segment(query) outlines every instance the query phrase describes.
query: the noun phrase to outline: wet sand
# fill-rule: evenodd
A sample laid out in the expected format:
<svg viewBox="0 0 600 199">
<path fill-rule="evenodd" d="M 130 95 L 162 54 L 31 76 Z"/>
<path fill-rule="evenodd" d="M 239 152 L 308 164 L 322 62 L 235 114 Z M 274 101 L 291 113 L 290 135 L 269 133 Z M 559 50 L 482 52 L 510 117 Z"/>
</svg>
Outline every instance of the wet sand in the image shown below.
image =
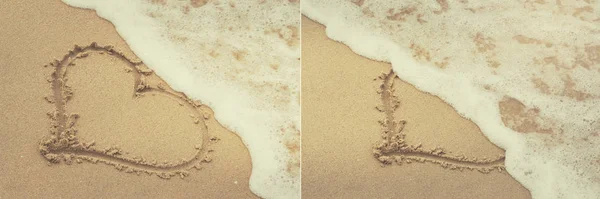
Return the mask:
<svg viewBox="0 0 600 199">
<path fill-rule="evenodd" d="M 529 192 L 502 169 L 504 151 L 490 143 L 483 135 L 475 124 L 461 117 L 448 105 L 436 97 L 419 91 L 397 78 L 393 79 L 395 100 L 400 102 L 398 107 L 388 115 L 386 104 L 394 103 L 389 96 L 382 99 L 382 86 L 391 69 L 390 64 L 373 61 L 357 55 L 344 45 L 333 41 L 326 37 L 323 26 L 314 22 L 307 18 L 303 18 L 302 25 L 303 70 L 302 75 L 303 130 L 302 155 L 302 193 L 304 198 L 318 198 L 325 195 L 334 198 L 531 198 Z M 392 115 L 395 122 L 403 120 L 407 122 L 401 131 L 395 130 L 403 135 L 402 143 L 407 146 L 401 150 L 376 151 L 373 146 L 383 143 L 387 121 Z M 397 161 L 393 156 L 403 156 L 402 161 Z M 376 157 L 391 156 L 392 160 Z"/>
<path fill-rule="evenodd" d="M 0 77 L 2 114 L 0 137 L 3 141 L 0 156 L 0 198 L 74 198 L 78 197 L 133 198 L 164 198 L 169 197 L 200 198 L 257 198 L 248 188 L 251 165 L 248 152 L 239 138 L 212 118 L 210 107 L 203 106 L 170 89 L 159 77 L 150 72 L 131 51 L 109 22 L 100 18 L 92 11 L 73 8 L 57 0 L 43 2 L 10 0 L 2 3 L 0 20 L 1 30 L 0 71 L 4 74 Z M 59 78 L 51 76 L 59 66 L 67 72 Z M 70 57 L 68 61 L 62 62 L 63 57 Z M 61 105 L 66 106 L 65 110 L 58 110 Z M 68 128 L 68 134 L 59 134 Z M 97 47 L 89 48 L 94 41 Z M 64 86 L 57 86 L 62 81 Z"/>
<path fill-rule="evenodd" d="M 0 136 L 4 143 L 0 148 L 0 198 L 44 197 L 49 198 L 102 197 L 113 198 L 135 197 L 234 198 L 256 198 L 247 188 L 251 167 L 249 155 L 241 140 L 213 119 L 209 107 L 196 107 L 183 96 L 171 90 L 157 77 L 148 72 L 147 87 L 137 90 L 145 66 L 131 67 L 140 60 L 130 50 L 111 25 L 91 11 L 72 8 L 57 0 L 44 2 L 8 0 L 0 6 L 0 25 L 5 28 L 1 29 L 0 72 L 2 114 Z M 327 39 L 322 26 L 304 18 L 302 30 L 303 60 L 303 121 L 302 166 L 303 198 L 366 198 L 531 198 L 528 191 L 501 169 L 503 151 L 490 143 L 473 123 L 461 117 L 449 106 L 435 97 L 418 91 L 413 87 L 397 79 L 393 80 L 400 105 L 393 113 L 393 119 L 407 121 L 402 132 L 406 145 L 419 148 L 411 151 L 401 150 L 383 153 L 392 156 L 396 153 L 418 152 L 416 156 L 427 160 L 404 158 L 402 164 L 375 159 L 373 146 L 383 141 L 381 120 L 389 116 L 381 104 L 392 101 L 378 93 L 384 80 L 378 77 L 391 71 L 389 64 L 372 61 L 355 54 L 342 44 Z M 66 152 L 61 148 L 50 152 L 69 155 L 84 152 L 89 159 L 60 156 L 61 163 L 51 163 L 52 158 L 44 157 L 40 152 L 41 141 L 46 140 L 52 135 L 52 115 L 56 110 L 58 100 L 54 94 L 52 73 L 57 69 L 49 63 L 63 58 L 76 45 L 89 46 L 93 41 L 103 48 L 109 44 L 130 61 L 126 61 L 103 50 L 89 51 L 87 56 L 78 58 L 67 74 L 67 83 L 73 91 L 65 113 L 78 115 L 75 124 L 76 136 L 86 150 Z M 443 163 L 462 156 L 476 159 L 475 163 L 459 160 L 455 169 L 441 167 Z M 166 160 L 165 170 L 152 165 L 155 159 L 159 165 Z M 492 165 L 478 166 L 477 161 L 490 161 Z M 466 167 L 493 168 L 483 172 Z M 443 148 L 443 153 L 431 155 L 437 147 Z M 191 163 L 177 167 L 182 158 Z M 192 162 L 198 151 L 203 152 Z"/>
</svg>

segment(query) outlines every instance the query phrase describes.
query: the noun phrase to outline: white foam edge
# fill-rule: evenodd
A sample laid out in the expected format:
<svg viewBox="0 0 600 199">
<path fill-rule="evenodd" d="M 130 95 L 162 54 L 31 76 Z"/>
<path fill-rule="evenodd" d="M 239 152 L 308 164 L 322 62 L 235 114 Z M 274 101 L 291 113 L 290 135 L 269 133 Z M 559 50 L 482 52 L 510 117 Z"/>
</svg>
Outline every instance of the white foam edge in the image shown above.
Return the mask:
<svg viewBox="0 0 600 199">
<path fill-rule="evenodd" d="M 115 27 L 120 36 L 124 39 L 134 53 L 150 68 L 159 76 L 168 83 L 170 87 L 200 101 L 213 109 L 215 119 L 228 129 L 238 134 L 249 151 L 252 162 L 252 169 L 249 186 L 251 191 L 262 198 L 300 198 L 299 185 L 285 186 L 290 184 L 291 178 L 281 172 L 276 176 L 267 175 L 274 171 L 285 171 L 287 161 L 279 159 L 274 161 L 271 157 L 288 157 L 287 150 L 283 145 L 274 146 L 260 143 L 265 143 L 264 137 L 253 136 L 252 132 L 264 130 L 264 125 L 248 126 L 244 128 L 235 124 L 239 121 L 250 121 L 257 116 L 238 111 L 246 108 L 245 104 L 236 96 L 223 91 L 227 88 L 220 88 L 210 82 L 191 77 L 190 72 L 182 70 L 177 71 L 169 70 L 168 66 L 177 65 L 186 65 L 182 60 L 172 59 L 178 56 L 164 51 L 148 51 L 144 49 L 163 49 L 171 44 L 164 42 L 156 46 L 144 41 L 152 40 L 158 42 L 159 35 L 154 35 L 157 31 L 150 29 L 141 31 L 139 27 L 157 27 L 155 26 L 135 26 L 140 23 L 153 24 L 151 20 L 131 21 L 129 19 L 142 19 L 146 17 L 130 17 L 124 15 L 141 14 L 136 12 L 128 12 L 125 8 L 130 5 L 118 0 L 118 4 L 101 4 L 104 2 L 97 0 L 92 0 L 84 2 L 78 2 L 74 0 L 63 0 L 63 2 L 71 6 L 93 10 L 101 17 L 111 22 Z M 200 89 L 188 89 L 185 85 L 205 85 Z M 271 135 L 268 142 L 276 143 L 282 140 Z M 141 32 L 144 34 L 126 34 L 129 32 Z M 258 116 L 274 117 L 266 113 Z M 129 20 L 118 20 L 125 18 Z M 181 68 L 188 70 L 185 66 Z"/>
<path fill-rule="evenodd" d="M 320 12 L 307 1 L 301 1 L 301 10 L 304 15 L 326 27 L 326 35 L 331 39 L 346 45 L 357 54 L 373 60 L 390 63 L 394 71 L 399 78 L 411 84 L 421 91 L 437 96 L 450 105 L 462 116 L 475 123 L 492 143 L 506 150 L 505 163 L 508 172 L 512 175 L 516 172 L 515 168 L 517 159 L 525 146 L 525 140 L 524 136 L 510 129 L 503 124 L 497 102 L 503 97 L 482 90 L 473 86 L 472 77 L 468 77 L 463 74 L 446 74 L 439 71 L 442 70 L 432 66 L 424 66 L 412 57 L 409 52 L 388 39 L 379 37 L 359 28 L 349 26 L 334 11 Z M 519 182 L 531 190 L 532 182 Z M 454 92 L 443 92 L 444 88 Z"/>
</svg>

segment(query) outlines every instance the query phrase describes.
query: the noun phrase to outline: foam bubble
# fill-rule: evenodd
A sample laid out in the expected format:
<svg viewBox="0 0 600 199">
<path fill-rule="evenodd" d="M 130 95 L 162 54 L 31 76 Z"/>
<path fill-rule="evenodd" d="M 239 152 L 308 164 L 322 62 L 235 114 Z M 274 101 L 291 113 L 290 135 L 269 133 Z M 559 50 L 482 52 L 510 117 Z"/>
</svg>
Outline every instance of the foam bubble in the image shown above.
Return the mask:
<svg viewBox="0 0 600 199">
<path fill-rule="evenodd" d="M 186 1 L 140 0 L 123 1 L 117 0 L 63 0 L 67 4 L 77 7 L 96 10 L 97 14 L 113 23 L 119 33 L 138 56 L 173 88 L 208 105 L 214 110 L 216 119 L 222 124 L 239 135 L 249 150 L 252 161 L 252 172 L 250 180 L 250 189 L 256 194 L 265 198 L 300 198 L 300 192 L 300 143 L 300 61 L 299 38 L 299 3 L 284 1 L 245 1 L 227 2 L 198 0 Z"/>
<path fill-rule="evenodd" d="M 600 198 L 600 127 L 600 67 L 600 5 L 595 1 L 520 2 L 460 1 L 372 1 L 356 0 L 350 1 L 332 0 L 328 1 L 302 1 L 302 13 L 325 25 L 328 37 L 348 45 L 354 52 L 369 58 L 392 63 L 394 72 L 402 79 L 414 85 L 420 90 L 436 95 L 454 107 L 460 114 L 476 123 L 491 141 L 506 150 L 506 164 L 508 172 L 530 190 L 534 198 Z"/>
</svg>

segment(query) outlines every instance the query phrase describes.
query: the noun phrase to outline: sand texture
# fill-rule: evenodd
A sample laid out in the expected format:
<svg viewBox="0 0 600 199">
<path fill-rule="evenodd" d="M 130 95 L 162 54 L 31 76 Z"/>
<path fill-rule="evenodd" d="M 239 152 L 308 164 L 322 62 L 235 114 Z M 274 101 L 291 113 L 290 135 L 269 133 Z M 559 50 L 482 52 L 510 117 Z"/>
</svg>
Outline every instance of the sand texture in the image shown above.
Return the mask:
<svg viewBox="0 0 600 199">
<path fill-rule="evenodd" d="M 369 60 L 353 53 L 349 48 L 326 37 L 324 27 L 304 17 L 302 24 L 303 66 L 303 108 L 302 177 L 304 198 L 316 198 L 325 195 L 337 198 L 530 198 L 529 192 L 504 171 L 503 161 L 504 151 L 490 143 L 473 123 L 463 118 L 439 98 L 422 92 L 395 77 L 389 64 Z"/>
<path fill-rule="evenodd" d="M 238 136 L 224 128 L 212 118 L 212 109 L 173 90 L 149 69 L 131 52 L 110 23 L 97 17 L 92 11 L 72 8 L 57 0 L 42 2 L 33 1 L 4 1 L 0 7 L 0 20 L 1 30 L 0 70 L 4 74 L 0 77 L 2 114 L 0 137 L 3 142 L 0 155 L 0 198 L 75 198 L 79 197 L 126 198 L 164 198 L 173 197 L 196 198 L 255 198 L 247 186 L 251 168 L 249 153 Z"/>
<path fill-rule="evenodd" d="M 249 189 L 249 179 L 252 167 L 249 154 L 239 137 L 215 121 L 211 108 L 172 89 L 134 54 L 108 21 L 101 19 L 92 11 L 70 7 L 60 1 L 7 0 L 0 3 L 0 57 L 0 117 L 0 198 L 258 198 Z M 307 18 L 302 18 L 302 144 L 301 154 L 302 198 L 531 198 L 530 193 L 505 171 L 503 150 L 490 143 L 474 123 L 462 117 L 450 106 L 437 97 L 420 91 L 398 78 L 388 63 L 377 62 L 357 55 L 344 45 L 327 38 L 323 26 Z M 506 98 L 503 110 L 507 112 L 525 110 L 520 105 Z M 515 118 L 504 118 L 506 123 L 514 122 Z"/>
</svg>

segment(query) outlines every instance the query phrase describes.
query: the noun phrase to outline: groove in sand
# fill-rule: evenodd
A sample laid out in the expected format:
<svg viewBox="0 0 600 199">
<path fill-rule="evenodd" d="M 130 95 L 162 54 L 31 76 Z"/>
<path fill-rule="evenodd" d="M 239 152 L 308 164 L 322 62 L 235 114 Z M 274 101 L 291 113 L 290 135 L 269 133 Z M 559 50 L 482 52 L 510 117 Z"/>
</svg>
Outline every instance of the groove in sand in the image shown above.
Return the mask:
<svg viewBox="0 0 600 199">
<path fill-rule="evenodd" d="M 384 119 L 379 121 L 382 127 L 382 133 L 381 131 L 382 140 L 375 144 L 373 150 L 373 154 L 376 159 L 384 165 L 388 165 L 394 163 L 401 165 L 402 163 L 423 162 L 438 164 L 443 167 L 455 170 L 476 170 L 484 173 L 488 173 L 494 170 L 501 172 L 505 169 L 504 164 L 504 154 L 492 159 L 458 156 L 449 156 L 443 148 L 437 147 L 429 150 L 423 149 L 421 144 L 413 145 L 408 145 L 405 141 L 405 136 L 403 129 L 407 122 L 403 120 L 397 121 L 394 117 L 394 113 L 400 105 L 400 102 L 395 94 L 394 81 L 397 77 L 392 70 L 388 73 L 384 73 L 378 77 L 382 82 L 378 91 L 381 96 L 382 104 L 376 107 L 377 110 L 385 114 Z"/>
<path fill-rule="evenodd" d="M 45 97 L 47 101 L 55 105 L 56 110 L 47 114 L 51 120 L 50 135 L 44 136 L 39 145 L 40 154 L 51 163 L 59 163 L 63 161 L 67 164 L 72 164 L 73 161 L 80 163 L 84 161 L 95 163 L 102 163 L 113 166 L 117 169 L 129 173 L 156 175 L 159 177 L 167 179 L 178 174 L 182 178 L 189 175 L 189 170 L 196 169 L 200 170 L 203 164 L 211 161 L 209 154 L 214 151 L 208 147 L 219 139 L 208 135 L 203 136 L 202 144 L 197 146 L 195 155 L 176 162 L 158 162 L 141 157 L 125 157 L 120 149 L 116 147 L 101 149 L 96 148 L 94 142 L 82 142 L 77 135 L 76 122 L 80 115 L 67 112 L 67 103 L 74 93 L 66 83 L 67 67 L 74 67 L 73 61 L 87 57 L 91 53 L 103 54 L 114 57 L 128 64 L 130 68 L 126 70 L 135 76 L 135 81 L 133 98 L 142 97 L 144 93 L 153 92 L 170 97 L 178 101 L 181 105 L 193 110 L 204 119 L 208 119 L 208 116 L 199 102 L 191 100 L 184 94 L 161 85 L 156 86 L 147 84 L 146 78 L 154 75 L 151 70 L 141 67 L 142 62 L 133 61 L 120 52 L 114 50 L 112 46 L 99 46 L 95 42 L 85 47 L 76 46 L 60 60 L 55 60 L 47 66 L 55 67 L 50 80 L 52 91 L 52 96 Z M 194 124 L 203 123 L 198 127 L 207 131 L 207 126 L 201 118 L 195 118 Z"/>
</svg>

